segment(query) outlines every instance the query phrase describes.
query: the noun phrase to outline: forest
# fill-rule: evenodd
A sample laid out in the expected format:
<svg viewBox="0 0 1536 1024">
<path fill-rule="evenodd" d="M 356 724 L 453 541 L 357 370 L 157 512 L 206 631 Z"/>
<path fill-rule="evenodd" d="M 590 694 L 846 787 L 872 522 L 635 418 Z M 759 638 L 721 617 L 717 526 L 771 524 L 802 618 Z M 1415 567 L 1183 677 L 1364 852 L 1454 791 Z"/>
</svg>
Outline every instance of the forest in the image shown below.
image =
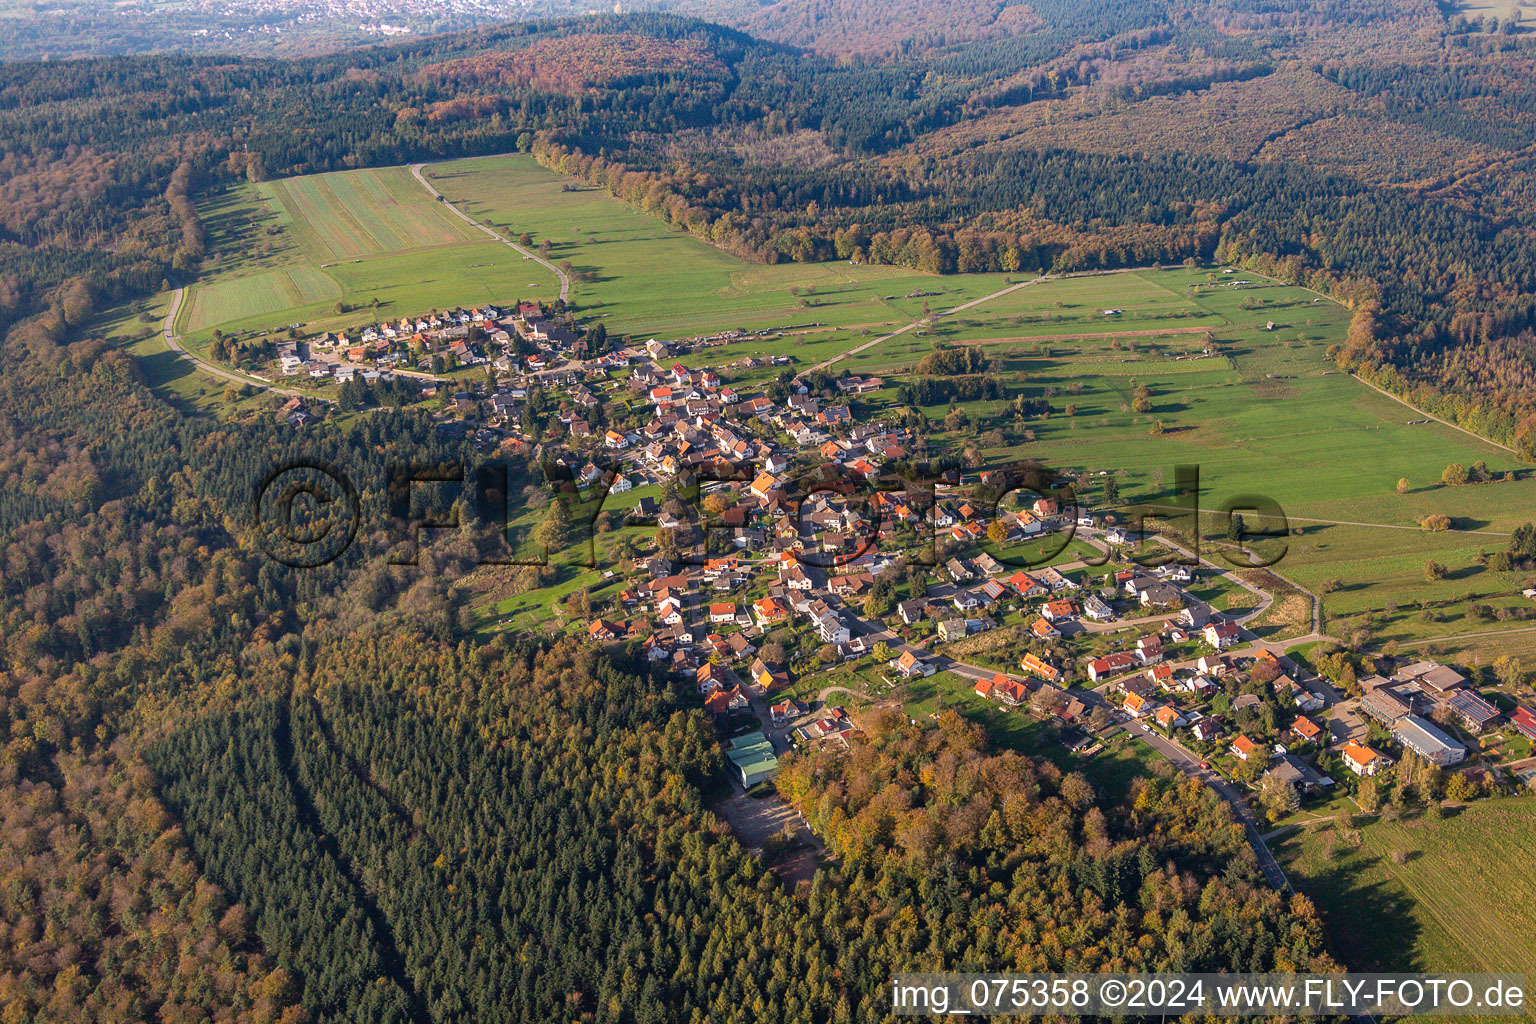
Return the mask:
<svg viewBox="0 0 1536 1024">
<path fill-rule="evenodd" d="M 632 656 L 472 634 L 458 588 L 486 542 L 473 516 L 425 544 L 415 566 L 391 565 L 390 463 L 478 459 L 396 395 L 350 390 L 347 423 L 287 428 L 258 403 L 220 418 L 172 405 L 144 385 L 136 359 L 93 335 L 100 313 L 196 279 L 206 251 L 197 198 L 232 181 L 518 150 L 720 247 L 763 262 L 849 260 L 1018 276 L 1158 262 L 1223 260 L 1343 298 L 1356 312 L 1337 363 L 1457 423 L 1535 455 L 1536 270 L 1529 221 L 1487 201 L 1519 199 L 1530 111 L 1527 37 L 1416 4 L 1264 2 L 1048 3 L 971 27 L 924 6 L 857 47 L 853 23 L 789 3 L 737 10 L 749 32 L 667 14 L 610 15 L 513 25 L 297 60 L 171 55 L 0 64 L 0 555 L 0 1021 L 881 1021 L 891 972 L 921 968 L 1279 970 L 1331 968 L 1314 907 L 1266 887 L 1239 826 L 1206 788 L 1157 772 L 1112 797 L 1047 762 L 999 750 L 957 716 L 927 728 L 873 714 L 851 755 L 790 757 L 778 782 L 834 856 L 805 889 L 786 887 L 708 810 L 719 789 L 719 757 L 698 702 Z M 1068 119 L 1087 134 L 1144 103 L 1204 102 L 1283 74 L 1312 75 L 1300 122 L 1345 110 L 1482 148 L 1437 179 L 1401 186 L 1287 158 L 1223 155 L 1195 147 L 1035 145 L 1005 118 Z M 366 512 L 358 540 L 331 564 L 301 572 L 265 558 L 251 493 L 275 462 L 345 464 Z M 915 404 L 1006 397 L 975 348 L 934 351 L 901 397 Z M 818 159 L 759 160 L 761 140 L 791 140 Z M 1406 42 L 1429 48 L 1370 63 L 1346 55 Z M 543 483 L 532 464 L 514 467 L 514 489 Z M 1285 136 L 1245 110 L 1262 145 Z"/>
</svg>

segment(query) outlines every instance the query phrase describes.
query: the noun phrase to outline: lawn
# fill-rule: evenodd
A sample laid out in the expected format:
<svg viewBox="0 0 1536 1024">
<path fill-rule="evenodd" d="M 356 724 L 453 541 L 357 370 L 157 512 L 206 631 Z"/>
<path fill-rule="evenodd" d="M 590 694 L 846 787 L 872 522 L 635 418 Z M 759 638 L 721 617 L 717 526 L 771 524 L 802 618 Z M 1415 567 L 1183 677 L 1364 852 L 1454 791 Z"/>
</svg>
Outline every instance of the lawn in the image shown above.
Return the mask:
<svg viewBox="0 0 1536 1024">
<path fill-rule="evenodd" d="M 1437 822 L 1423 818 L 1373 822 L 1359 828 L 1359 846 L 1353 846 L 1331 825 L 1295 832 L 1271 843 L 1292 881 L 1312 898 L 1324 917 L 1333 953 L 1352 971 L 1521 972 L 1536 978 L 1536 945 L 1531 944 L 1531 922 L 1536 920 L 1536 877 L 1528 868 L 1531 850 L 1536 847 L 1536 800 L 1519 797 L 1475 802 Z"/>
</svg>

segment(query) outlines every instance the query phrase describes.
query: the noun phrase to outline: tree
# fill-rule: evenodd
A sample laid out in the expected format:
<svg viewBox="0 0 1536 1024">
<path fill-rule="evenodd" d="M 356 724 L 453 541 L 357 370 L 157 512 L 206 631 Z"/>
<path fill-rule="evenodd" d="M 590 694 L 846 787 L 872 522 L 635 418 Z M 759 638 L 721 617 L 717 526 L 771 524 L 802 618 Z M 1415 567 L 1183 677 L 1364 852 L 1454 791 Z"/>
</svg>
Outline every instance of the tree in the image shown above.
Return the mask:
<svg viewBox="0 0 1536 1024">
<path fill-rule="evenodd" d="M 1400 478 L 1397 483 L 1396 488 L 1396 492 L 1400 495 L 1404 495 L 1408 494 L 1411 488 L 1410 482 L 1405 478 Z"/>
<path fill-rule="evenodd" d="M 1528 522 L 1516 528 L 1511 539 L 1509 550 L 1512 555 L 1522 559 L 1529 559 L 1536 558 L 1536 524 Z"/>
<path fill-rule="evenodd" d="M 1227 540 L 1236 543 L 1240 543 L 1245 535 L 1245 522 L 1243 516 L 1238 513 L 1234 513 L 1229 516 L 1226 533 Z"/>
<path fill-rule="evenodd" d="M 1446 784 L 1446 797 L 1451 800 L 1460 803 L 1473 799 L 1476 795 L 1476 789 L 1464 772 L 1456 772 L 1451 775 Z"/>
<path fill-rule="evenodd" d="M 1441 484 L 1449 486 L 1464 485 L 1468 480 L 1468 472 L 1465 466 L 1459 463 L 1453 463 L 1446 466 L 1441 475 Z"/>
<path fill-rule="evenodd" d="M 1449 516 L 1439 513 L 1432 513 L 1419 520 L 1421 528 L 1429 532 L 1442 532 L 1450 529 L 1452 522 Z"/>
<path fill-rule="evenodd" d="M 993 543 L 999 545 L 1004 544 L 1008 539 L 1010 534 L 1008 528 L 999 520 L 994 520 L 989 526 L 987 532 L 988 539 Z"/>
<path fill-rule="evenodd" d="M 1295 787 L 1275 773 L 1269 773 L 1263 777 L 1260 787 L 1260 801 L 1271 823 L 1278 821 L 1299 809 L 1300 805 L 1300 797 Z"/>
<path fill-rule="evenodd" d="M 1444 565 L 1434 560 L 1431 560 L 1426 563 L 1424 574 L 1426 582 L 1436 582 L 1442 580 L 1445 576 L 1447 570 Z"/>
<path fill-rule="evenodd" d="M 894 656 L 893 652 L 886 642 L 880 641 L 875 644 L 872 654 L 874 659 L 877 664 L 884 664 L 892 660 Z"/>
<path fill-rule="evenodd" d="M 1251 751 L 1246 760 L 1239 761 L 1234 770 L 1234 778 L 1241 782 L 1253 783 L 1261 778 L 1270 766 L 1271 756 L 1269 749 L 1260 743 L 1256 748 Z"/>
<path fill-rule="evenodd" d="M 1365 777 L 1360 780 L 1356 795 L 1356 801 L 1363 812 L 1373 813 L 1380 807 L 1380 790 L 1379 785 L 1374 777 Z"/>
<path fill-rule="evenodd" d="M 1503 685 L 1512 689 L 1518 690 L 1526 684 L 1527 678 L 1522 662 L 1517 657 L 1505 654 L 1496 658 L 1492 665 L 1493 671 Z"/>
</svg>

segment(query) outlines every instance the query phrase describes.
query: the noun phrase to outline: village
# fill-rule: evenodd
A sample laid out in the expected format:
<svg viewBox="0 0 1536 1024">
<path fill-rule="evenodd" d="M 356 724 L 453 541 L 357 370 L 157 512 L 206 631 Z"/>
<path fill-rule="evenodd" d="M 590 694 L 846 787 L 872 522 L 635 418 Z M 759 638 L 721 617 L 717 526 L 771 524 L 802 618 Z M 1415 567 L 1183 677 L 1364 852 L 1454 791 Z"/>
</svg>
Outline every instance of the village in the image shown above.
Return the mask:
<svg viewBox="0 0 1536 1024">
<path fill-rule="evenodd" d="M 573 482 L 576 495 L 654 531 L 628 577 L 607 569 L 600 584 L 566 597 L 546 624 L 600 644 L 633 644 L 653 663 L 688 681 L 716 722 L 736 785 L 755 792 L 775 775 L 780 757 L 800 746 L 853 743 L 861 707 L 901 707 L 915 680 L 949 680 L 1001 712 L 1031 716 L 1071 755 L 1090 759 L 1118 734 L 1133 734 L 1181 769 L 1216 786 L 1245 820 L 1278 819 L 1310 802 L 1349 798 L 1365 803 L 1402 768 L 1453 772 L 1447 791 L 1465 797 L 1536 778 L 1536 714 L 1507 694 L 1492 699 L 1450 666 L 1409 659 L 1344 689 L 1245 628 L 1270 600 L 1261 589 L 1159 537 L 1135 535 L 1121 510 L 1077 508 L 1071 478 L 962 466 L 955 457 L 929 459 L 927 437 L 888 411 L 860 408 L 860 398 L 886 387 L 880 378 L 801 371 L 787 353 L 697 365 L 729 335 L 673 343 L 609 338 L 558 309 L 519 301 L 508 312 L 488 307 L 429 314 L 283 345 L 277 354 L 279 373 L 356 386 L 403 379 L 439 401 L 440 426 L 497 452 L 542 453 L 546 468 Z M 1261 603 L 1244 614 L 1224 615 L 1191 591 L 1214 585 L 1247 588 Z M 864 689 L 819 682 L 838 666 L 852 666 Z M 305 412 L 296 398 L 284 415 Z"/>
</svg>

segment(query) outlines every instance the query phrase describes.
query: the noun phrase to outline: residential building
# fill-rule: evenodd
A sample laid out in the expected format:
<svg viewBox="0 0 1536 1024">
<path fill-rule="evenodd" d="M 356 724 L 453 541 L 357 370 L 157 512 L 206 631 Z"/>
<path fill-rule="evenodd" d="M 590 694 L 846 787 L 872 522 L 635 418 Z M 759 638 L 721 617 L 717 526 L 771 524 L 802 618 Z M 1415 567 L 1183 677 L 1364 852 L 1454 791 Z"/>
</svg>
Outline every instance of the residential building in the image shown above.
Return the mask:
<svg viewBox="0 0 1536 1024">
<path fill-rule="evenodd" d="M 1357 776 L 1371 776 L 1392 763 L 1390 759 L 1368 746 L 1350 742 L 1342 748 L 1341 755 L 1347 767 Z"/>
</svg>

